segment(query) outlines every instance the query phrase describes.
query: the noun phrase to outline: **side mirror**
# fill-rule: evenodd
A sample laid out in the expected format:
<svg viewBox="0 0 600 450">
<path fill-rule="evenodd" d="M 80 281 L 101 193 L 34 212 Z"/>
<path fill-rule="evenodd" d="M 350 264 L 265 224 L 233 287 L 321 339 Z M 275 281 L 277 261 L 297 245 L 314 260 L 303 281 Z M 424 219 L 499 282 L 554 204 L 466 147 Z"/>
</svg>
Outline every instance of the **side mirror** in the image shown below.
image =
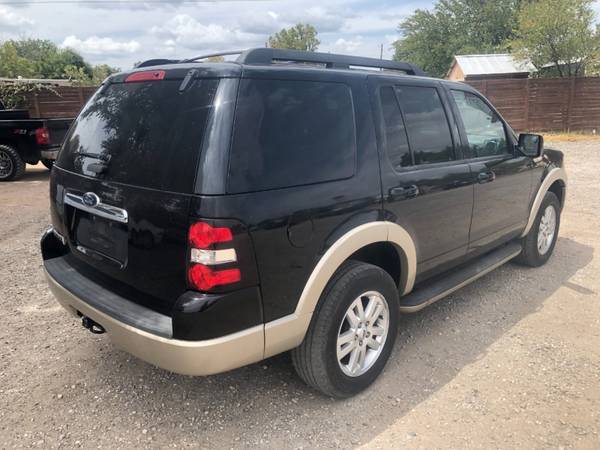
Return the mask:
<svg viewBox="0 0 600 450">
<path fill-rule="evenodd" d="M 518 145 L 521 152 L 527 156 L 534 157 L 538 157 L 542 156 L 544 143 L 543 136 L 535 134 L 521 133 L 519 136 L 519 140 Z"/>
</svg>

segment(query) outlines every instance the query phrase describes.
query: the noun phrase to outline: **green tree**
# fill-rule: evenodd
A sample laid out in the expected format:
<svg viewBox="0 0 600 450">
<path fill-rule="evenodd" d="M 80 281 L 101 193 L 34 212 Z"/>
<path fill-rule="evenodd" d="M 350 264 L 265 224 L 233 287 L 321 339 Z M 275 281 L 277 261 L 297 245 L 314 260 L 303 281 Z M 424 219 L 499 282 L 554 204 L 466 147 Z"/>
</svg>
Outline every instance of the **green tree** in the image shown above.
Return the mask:
<svg viewBox="0 0 600 450">
<path fill-rule="evenodd" d="M 545 67 L 551 63 L 554 67 L 554 74 L 563 77 L 583 75 L 583 70 L 587 65 L 592 69 L 598 62 L 600 55 L 600 32 L 594 26 L 595 16 L 592 6 L 593 0 L 537 0 L 524 3 L 519 13 L 516 37 L 512 42 L 512 47 L 515 54 L 519 59 L 530 61 L 538 69 Z"/>
<path fill-rule="evenodd" d="M 513 27 L 521 0 L 439 0 L 432 10 L 417 10 L 399 25 L 399 31 L 402 37 L 394 43 L 395 52 L 394 59 L 408 61 L 419 65 L 429 74 L 440 77 L 446 75 L 455 54 L 506 52 L 508 39 L 513 38 Z"/>
<path fill-rule="evenodd" d="M 119 72 L 121 70 L 118 68 L 112 67 L 106 64 L 101 64 L 93 67 L 91 81 L 92 85 L 98 85 L 102 83 L 109 75 Z"/>
<path fill-rule="evenodd" d="M 269 46 L 273 48 L 302 50 L 305 51 L 317 51 L 320 41 L 317 37 L 318 34 L 316 29 L 312 25 L 300 23 L 288 29 L 283 29 L 277 33 L 269 37 Z"/>
<path fill-rule="evenodd" d="M 82 56 L 70 48 L 62 49 L 49 40 L 30 39 L 10 40 L 0 45 L 0 77 L 15 78 L 20 76 L 25 78 L 60 79 L 68 79 L 77 84 L 90 85 L 100 84 L 107 76 L 120 70 L 104 64 L 93 66 L 84 60 Z"/>
<path fill-rule="evenodd" d="M 31 77 L 35 72 L 33 64 L 28 60 L 20 56 L 19 55 L 16 48 L 12 42 L 8 41 L 1 45 L 0 46 L 0 77 L 13 78 L 23 77 L 24 78 Z"/>
<path fill-rule="evenodd" d="M 73 66 L 77 68 L 81 68 L 90 78 L 92 74 L 92 69 L 90 65 L 86 63 L 83 57 L 73 50 L 69 49 L 62 49 L 52 42 L 48 40 L 27 38 L 27 39 L 7 41 L 12 43 L 17 50 L 19 56 L 26 59 L 32 63 L 34 67 L 35 76 L 41 78 L 64 78 L 64 71 L 67 66 Z"/>
</svg>

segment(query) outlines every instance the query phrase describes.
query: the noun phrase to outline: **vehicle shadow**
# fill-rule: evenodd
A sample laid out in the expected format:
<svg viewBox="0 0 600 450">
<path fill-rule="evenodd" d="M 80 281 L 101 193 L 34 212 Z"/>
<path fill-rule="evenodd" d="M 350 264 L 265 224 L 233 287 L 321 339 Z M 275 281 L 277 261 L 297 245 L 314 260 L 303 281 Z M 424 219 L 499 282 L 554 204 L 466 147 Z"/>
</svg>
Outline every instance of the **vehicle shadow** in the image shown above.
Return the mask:
<svg viewBox="0 0 600 450">
<path fill-rule="evenodd" d="M 554 256 L 544 267 L 534 269 L 508 264 L 419 313 L 402 317 L 396 346 L 384 373 L 370 389 L 351 399 L 340 401 L 324 397 L 303 384 L 295 374 L 288 356 L 281 355 L 260 363 L 224 374 L 207 377 L 185 377 L 154 368 L 111 347 L 100 363 L 92 368 L 89 378 L 97 377 L 116 391 L 133 384 L 142 393 L 128 397 L 122 408 L 136 411 L 146 410 L 148 416 L 158 418 L 145 426 L 155 429 L 155 443 L 166 442 L 208 442 L 210 446 L 246 447 L 267 443 L 275 448 L 322 447 L 353 447 L 370 441 L 407 413 L 455 378 L 464 367 L 481 358 L 490 346 L 522 319 L 540 309 L 549 297 L 592 260 L 593 248 L 568 238 L 559 238 Z M 191 421 L 192 426 L 176 429 L 171 420 Z M 367 415 L 359 414 L 357 420 L 357 411 L 368 411 Z"/>
</svg>

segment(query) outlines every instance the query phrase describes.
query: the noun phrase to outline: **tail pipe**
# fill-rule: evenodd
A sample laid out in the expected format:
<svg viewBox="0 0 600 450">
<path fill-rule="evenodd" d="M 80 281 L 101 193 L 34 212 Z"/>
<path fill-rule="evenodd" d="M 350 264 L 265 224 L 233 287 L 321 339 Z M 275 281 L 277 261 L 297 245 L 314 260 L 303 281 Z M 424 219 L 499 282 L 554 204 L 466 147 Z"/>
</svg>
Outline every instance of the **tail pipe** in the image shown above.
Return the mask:
<svg viewBox="0 0 600 450">
<path fill-rule="evenodd" d="M 106 332 L 105 328 L 90 318 L 85 316 L 82 316 L 82 326 L 87 329 L 91 332 L 95 334 L 102 334 Z"/>
</svg>

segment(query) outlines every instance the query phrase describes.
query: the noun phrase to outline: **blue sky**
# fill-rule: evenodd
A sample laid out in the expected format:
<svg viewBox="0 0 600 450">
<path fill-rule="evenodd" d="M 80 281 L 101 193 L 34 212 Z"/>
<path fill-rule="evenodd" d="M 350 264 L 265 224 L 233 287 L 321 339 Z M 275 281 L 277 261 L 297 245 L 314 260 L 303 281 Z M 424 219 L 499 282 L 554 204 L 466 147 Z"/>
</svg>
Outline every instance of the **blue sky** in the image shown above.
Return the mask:
<svg viewBox="0 0 600 450">
<path fill-rule="evenodd" d="M 61 46 L 74 48 L 94 63 L 106 63 L 126 69 L 136 61 L 157 57 L 187 57 L 214 51 L 263 46 L 270 34 L 299 22 L 311 23 L 317 28 L 321 42 L 319 50 L 349 54 L 379 57 L 379 45 L 384 44 L 384 57 L 391 56 L 391 43 L 398 38 L 397 24 L 417 8 L 431 8 L 434 0 L 411 0 L 399 2 L 349 0 L 322 0 L 222 1 L 218 0 L 192 4 L 174 0 L 163 6 L 128 0 L 83 5 L 63 4 L 6 4 L 6 0 L 0 0 L 0 40 L 22 37 L 48 38 Z M 595 9 L 600 12 L 600 0 L 596 0 Z"/>
</svg>

